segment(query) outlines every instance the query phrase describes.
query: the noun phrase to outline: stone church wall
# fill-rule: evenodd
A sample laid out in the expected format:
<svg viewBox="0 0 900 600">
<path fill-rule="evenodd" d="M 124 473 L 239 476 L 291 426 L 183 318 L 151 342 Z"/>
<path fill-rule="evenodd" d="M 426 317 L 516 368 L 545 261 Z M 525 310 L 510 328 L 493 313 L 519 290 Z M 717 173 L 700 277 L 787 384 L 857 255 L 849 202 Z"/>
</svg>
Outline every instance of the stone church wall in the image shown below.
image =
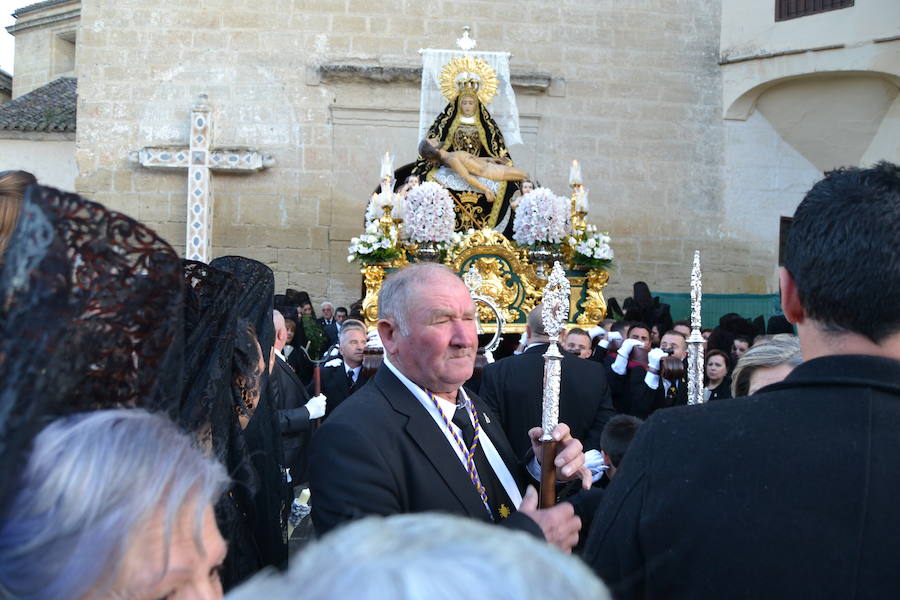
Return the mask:
<svg viewBox="0 0 900 600">
<path fill-rule="evenodd" d="M 482 50 L 509 50 L 526 144 L 510 148 L 513 158 L 558 193 L 567 193 L 568 164 L 580 160 L 594 210 L 588 219 L 612 235 L 618 264 L 607 295 L 627 296 L 632 282 L 643 278 L 655 290 L 687 292 L 693 249 L 704 251 L 706 292 L 772 292 L 772 278 L 750 276 L 755 272 L 771 273 L 775 250 L 748 254 L 741 241 L 723 233 L 723 137 L 721 76 L 717 62 L 720 25 L 717 3 L 704 0 L 538 0 L 517 3 L 465 0 L 259 0 L 251 5 L 239 0 L 215 0 L 179 5 L 159 0 L 84 0 L 78 40 L 79 114 L 77 146 L 78 191 L 150 223 L 178 248 L 184 243 L 186 171 L 158 172 L 128 163 L 127 154 L 144 146 L 187 145 L 189 107 L 199 93 L 207 93 L 213 110 L 213 147 L 250 147 L 273 154 L 277 165 L 263 172 L 244 176 L 213 174 L 215 203 L 213 256 L 238 253 L 260 259 L 276 270 L 276 286 L 307 289 L 315 301 L 351 302 L 360 296 L 360 274 L 346 259 L 347 240 L 359 231 L 366 200 L 377 183 L 380 156 L 386 149 L 397 154 L 397 165 L 414 160 L 418 117 L 418 48 L 451 47 L 466 24 Z"/>
</svg>

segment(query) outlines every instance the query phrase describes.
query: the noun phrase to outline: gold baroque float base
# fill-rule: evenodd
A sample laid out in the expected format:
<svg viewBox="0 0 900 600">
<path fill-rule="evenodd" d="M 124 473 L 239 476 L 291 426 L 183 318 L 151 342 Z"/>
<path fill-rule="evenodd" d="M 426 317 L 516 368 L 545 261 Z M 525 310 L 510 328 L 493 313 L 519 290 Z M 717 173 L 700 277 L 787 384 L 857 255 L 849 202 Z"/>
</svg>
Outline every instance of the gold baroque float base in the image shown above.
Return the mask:
<svg viewBox="0 0 900 600">
<path fill-rule="evenodd" d="M 526 249 L 517 246 L 500 233 L 488 228 L 465 236 L 459 247 L 449 253 L 444 263 L 461 275 L 473 264 L 480 273 L 483 281 L 479 293 L 492 299 L 502 312 L 506 322 L 504 332 L 519 333 L 525 330 L 527 315 L 540 301 L 546 281 L 536 275 L 536 265 L 529 262 Z M 608 282 L 608 273 L 601 269 L 586 269 L 572 268 L 565 271 L 571 286 L 570 327 L 593 327 L 605 317 L 607 305 L 602 291 Z M 363 313 L 370 331 L 376 326 L 378 309 L 377 300 L 384 277 L 407 263 L 405 256 L 389 264 L 370 264 L 362 268 L 366 293 L 363 303 Z M 491 333 L 496 332 L 496 320 L 492 311 L 485 306 L 478 309 L 482 332 Z"/>
</svg>

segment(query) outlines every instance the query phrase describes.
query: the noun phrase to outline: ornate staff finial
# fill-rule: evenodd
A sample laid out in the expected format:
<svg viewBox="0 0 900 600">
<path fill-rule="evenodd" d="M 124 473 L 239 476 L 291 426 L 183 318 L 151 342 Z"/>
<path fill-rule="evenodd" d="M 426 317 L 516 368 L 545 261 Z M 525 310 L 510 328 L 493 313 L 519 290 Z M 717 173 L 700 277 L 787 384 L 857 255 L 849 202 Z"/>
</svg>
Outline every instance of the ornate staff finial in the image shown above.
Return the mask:
<svg viewBox="0 0 900 600">
<path fill-rule="evenodd" d="M 691 334 L 687 340 L 688 344 L 688 404 L 698 404 L 704 402 L 703 385 L 704 363 L 704 340 L 700 331 L 701 325 L 702 275 L 700 265 L 700 251 L 696 250 L 694 256 L 691 278 Z"/>
<path fill-rule="evenodd" d="M 470 293 L 473 297 L 477 295 L 483 283 L 483 278 L 473 262 L 463 277 L 463 280 Z"/>
<path fill-rule="evenodd" d="M 691 275 L 691 323 L 692 329 L 700 330 L 701 326 L 702 280 L 702 276 L 700 264 L 700 254 L 699 250 L 695 250 Z"/>
<path fill-rule="evenodd" d="M 554 265 L 545 287 L 542 302 L 542 322 L 545 330 L 552 342 L 556 342 L 567 321 L 570 301 L 570 283 L 565 274 L 564 270 L 558 261 L 554 261 Z"/>
</svg>

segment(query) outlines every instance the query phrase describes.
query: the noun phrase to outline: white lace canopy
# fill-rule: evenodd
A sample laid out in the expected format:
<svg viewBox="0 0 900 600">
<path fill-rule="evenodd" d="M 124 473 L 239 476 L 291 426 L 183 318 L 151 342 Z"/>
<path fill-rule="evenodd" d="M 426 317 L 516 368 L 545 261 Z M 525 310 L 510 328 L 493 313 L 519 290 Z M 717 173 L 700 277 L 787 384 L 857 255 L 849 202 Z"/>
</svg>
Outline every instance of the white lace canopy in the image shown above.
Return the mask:
<svg viewBox="0 0 900 600">
<path fill-rule="evenodd" d="M 519 128 L 519 116 L 514 92 L 510 81 L 509 62 L 509 52 L 469 52 L 468 54 L 484 61 L 495 71 L 498 81 L 497 93 L 487 108 L 501 130 L 507 147 L 523 143 Z M 440 78 L 442 69 L 451 59 L 465 55 L 462 50 L 422 49 L 421 53 L 423 62 L 420 103 L 419 139 L 423 139 L 426 135 L 429 127 L 437 116 L 448 104 L 441 92 Z"/>
</svg>

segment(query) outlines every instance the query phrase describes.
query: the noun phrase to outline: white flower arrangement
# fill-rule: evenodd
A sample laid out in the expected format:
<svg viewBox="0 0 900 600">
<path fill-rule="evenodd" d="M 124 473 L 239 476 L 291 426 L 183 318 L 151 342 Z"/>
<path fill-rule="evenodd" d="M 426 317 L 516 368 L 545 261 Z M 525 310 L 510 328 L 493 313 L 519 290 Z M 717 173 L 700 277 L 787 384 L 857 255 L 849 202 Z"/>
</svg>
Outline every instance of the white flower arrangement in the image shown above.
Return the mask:
<svg viewBox="0 0 900 600">
<path fill-rule="evenodd" d="M 366 263 L 371 262 L 386 262 L 399 256 L 397 229 L 392 226 L 387 234 L 380 228 L 377 220 L 366 224 L 365 233 L 358 237 L 352 238 L 348 251 L 347 261 L 352 262 L 356 260 Z"/>
<path fill-rule="evenodd" d="M 614 253 L 610 245 L 611 239 L 606 232 L 598 233 L 596 225 L 587 225 L 584 235 L 580 238 L 570 236 L 567 241 L 574 251 L 573 263 L 582 264 L 596 268 L 608 268 L 612 264 Z"/>
<path fill-rule="evenodd" d="M 424 182 L 409 191 L 406 197 L 404 226 L 405 236 L 413 243 L 433 242 L 440 243 L 449 242 L 454 231 L 455 217 L 452 198 L 447 190 L 435 182 Z"/>
<path fill-rule="evenodd" d="M 570 202 L 568 198 L 557 196 L 548 188 L 539 187 L 522 196 L 516 211 L 513 226 L 513 239 L 520 245 L 533 246 L 537 244 L 546 243 L 557 245 L 562 243 L 571 230 L 570 217 Z"/>
</svg>

